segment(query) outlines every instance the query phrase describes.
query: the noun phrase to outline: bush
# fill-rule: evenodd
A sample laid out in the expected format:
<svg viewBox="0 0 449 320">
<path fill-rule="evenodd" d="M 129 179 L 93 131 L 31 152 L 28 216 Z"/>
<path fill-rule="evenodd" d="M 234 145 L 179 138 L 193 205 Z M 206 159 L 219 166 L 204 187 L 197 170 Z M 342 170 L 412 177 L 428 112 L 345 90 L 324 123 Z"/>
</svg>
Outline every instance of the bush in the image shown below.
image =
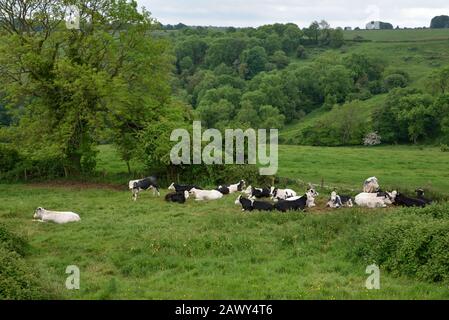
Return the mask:
<svg viewBox="0 0 449 320">
<path fill-rule="evenodd" d="M 449 282 L 449 252 L 447 248 L 449 244 L 449 205 L 433 205 L 425 209 L 404 209 L 397 212 L 394 216 L 390 216 L 381 221 L 358 232 L 351 241 L 355 244 L 353 254 L 368 264 L 377 263 L 383 270 L 391 272 L 395 275 L 404 275 L 432 282 Z"/>
<path fill-rule="evenodd" d="M 389 91 L 395 88 L 403 88 L 407 86 L 408 85 L 408 81 L 406 77 L 404 75 L 400 74 L 392 74 L 385 77 L 384 82 L 385 89 Z"/>
<path fill-rule="evenodd" d="M 446 144 L 441 144 L 440 147 L 441 152 L 449 152 L 449 146 Z"/>
<path fill-rule="evenodd" d="M 8 231 L 6 227 L 4 225 L 0 224 L 0 242 L 2 246 L 10 251 L 13 251 L 22 256 L 24 256 L 26 252 L 26 250 L 28 246 L 25 240 L 20 237 L 19 237 Z"/>
<path fill-rule="evenodd" d="M 11 233 L 2 225 L 0 225 L 0 300 L 48 299 L 52 295 L 44 288 L 38 275 L 32 267 L 28 265 L 23 257 L 28 246 L 25 240 Z"/>
<path fill-rule="evenodd" d="M 5 173 L 15 168 L 18 162 L 20 162 L 20 157 L 18 152 L 13 148 L 12 147 L 5 144 L 0 144 L 0 176 Z"/>
</svg>

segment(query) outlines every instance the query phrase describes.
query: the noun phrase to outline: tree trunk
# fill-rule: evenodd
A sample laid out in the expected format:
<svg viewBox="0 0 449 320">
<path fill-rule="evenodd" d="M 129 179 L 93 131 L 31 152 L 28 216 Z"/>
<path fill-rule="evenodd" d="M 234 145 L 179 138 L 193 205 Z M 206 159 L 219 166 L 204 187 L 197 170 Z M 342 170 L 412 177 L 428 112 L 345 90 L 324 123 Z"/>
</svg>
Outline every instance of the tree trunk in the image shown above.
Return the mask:
<svg viewBox="0 0 449 320">
<path fill-rule="evenodd" d="M 131 175 L 131 171 L 130 162 L 128 161 L 126 161 L 128 172 L 129 175 Z"/>
</svg>

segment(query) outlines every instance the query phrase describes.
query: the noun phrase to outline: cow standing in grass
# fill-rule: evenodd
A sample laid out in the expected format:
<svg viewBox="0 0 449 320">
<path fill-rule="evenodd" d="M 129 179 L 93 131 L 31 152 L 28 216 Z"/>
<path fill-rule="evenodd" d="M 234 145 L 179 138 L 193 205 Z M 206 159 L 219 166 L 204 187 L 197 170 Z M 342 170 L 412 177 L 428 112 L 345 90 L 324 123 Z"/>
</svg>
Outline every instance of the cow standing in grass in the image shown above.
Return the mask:
<svg viewBox="0 0 449 320">
<path fill-rule="evenodd" d="M 157 182 L 157 178 L 153 176 L 138 180 L 133 180 L 129 181 L 129 189 L 131 190 L 132 194 L 132 199 L 136 202 L 139 192 L 147 190 L 153 190 L 153 195 L 158 194 L 159 197 L 160 195 L 159 188 Z"/>
</svg>

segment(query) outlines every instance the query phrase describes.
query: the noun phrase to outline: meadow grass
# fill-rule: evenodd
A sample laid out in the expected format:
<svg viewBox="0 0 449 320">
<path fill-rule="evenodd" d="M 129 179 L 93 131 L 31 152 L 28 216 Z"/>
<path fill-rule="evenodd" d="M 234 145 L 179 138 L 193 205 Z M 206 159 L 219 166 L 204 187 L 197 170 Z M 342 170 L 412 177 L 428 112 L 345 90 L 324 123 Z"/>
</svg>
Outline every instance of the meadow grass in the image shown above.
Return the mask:
<svg viewBox="0 0 449 320">
<path fill-rule="evenodd" d="M 376 176 L 384 188 L 396 188 L 400 190 L 414 190 L 419 187 L 438 193 L 449 194 L 449 154 L 442 152 L 437 147 L 397 146 L 362 147 L 333 147 L 285 146 L 279 146 L 279 176 L 300 179 L 304 181 L 320 184 L 323 178 L 325 184 L 334 187 L 359 190 L 365 178 Z"/>
<path fill-rule="evenodd" d="M 344 36 L 345 40 L 352 40 L 356 37 L 359 36 L 366 40 L 373 41 L 387 42 L 390 41 L 394 42 L 411 41 L 411 42 L 416 41 L 436 41 L 440 40 L 449 39 L 449 29 L 403 29 L 399 30 L 356 30 L 344 31 Z"/>
<path fill-rule="evenodd" d="M 41 273 L 44 283 L 64 299 L 339 299 L 408 299 L 425 298 L 448 299 L 449 293 L 446 286 L 428 283 L 401 277 L 393 277 L 386 272 L 381 274 L 381 290 L 365 290 L 366 266 L 347 255 L 352 246 L 347 237 L 359 228 L 382 219 L 393 211 L 370 211 L 350 209 L 333 212 L 312 210 L 308 213 L 271 214 L 257 213 L 244 213 L 234 204 L 235 196 L 228 196 L 215 202 L 198 202 L 190 200 L 184 205 L 164 203 L 164 199 L 145 194 L 136 202 L 131 201 L 129 192 L 106 189 L 52 188 L 35 185 L 0 185 L 0 220 L 13 231 L 27 238 L 31 246 L 27 261 Z M 65 225 L 32 222 L 32 212 L 38 206 L 61 210 L 72 210 L 81 214 L 82 222 Z M 81 289 L 72 291 L 64 288 L 67 265 L 77 265 L 81 271 Z"/>
</svg>

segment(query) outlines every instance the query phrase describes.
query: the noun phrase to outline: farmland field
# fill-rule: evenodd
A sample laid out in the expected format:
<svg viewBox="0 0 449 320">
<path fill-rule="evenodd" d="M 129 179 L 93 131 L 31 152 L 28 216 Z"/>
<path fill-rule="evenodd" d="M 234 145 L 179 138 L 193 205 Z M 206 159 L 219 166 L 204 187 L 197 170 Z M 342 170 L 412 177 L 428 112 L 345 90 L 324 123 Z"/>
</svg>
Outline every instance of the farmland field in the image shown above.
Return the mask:
<svg viewBox="0 0 449 320">
<path fill-rule="evenodd" d="M 44 282 L 60 297 L 72 299 L 228 299 L 232 298 L 279 299 L 369 299 L 392 298 L 405 299 L 426 298 L 449 299 L 448 287 L 382 272 L 382 291 L 365 290 L 366 265 L 359 260 L 351 258 L 351 235 L 358 229 L 369 226 L 395 214 L 396 209 L 367 211 L 358 209 L 347 209 L 334 212 L 316 208 L 306 213 L 274 214 L 244 213 L 234 204 L 235 196 L 227 196 L 219 201 L 202 203 L 190 200 L 184 205 L 169 204 L 149 193 L 143 194 L 137 203 L 131 202 L 129 191 L 90 184 L 74 183 L 65 185 L 35 184 L 0 185 L 0 221 L 29 241 L 31 248 L 27 260 L 41 273 Z M 280 174 L 316 181 L 323 175 L 333 184 L 357 188 L 367 175 L 378 175 L 381 181 L 392 185 L 396 183 L 409 187 L 432 180 L 432 187 L 441 192 L 448 192 L 447 177 L 442 176 L 447 170 L 447 155 L 434 149 L 400 148 L 379 148 L 375 149 L 280 147 Z M 33 210 L 38 206 L 73 210 L 81 214 L 82 222 L 62 226 L 31 221 Z M 64 289 L 67 265 L 77 265 L 81 271 L 81 289 L 72 291 Z M 120 172 L 122 168 L 111 147 L 103 146 L 100 158 Z M 319 208 L 323 207 L 327 194 L 319 198 Z M 425 169 L 430 162 L 432 169 Z"/>
</svg>

